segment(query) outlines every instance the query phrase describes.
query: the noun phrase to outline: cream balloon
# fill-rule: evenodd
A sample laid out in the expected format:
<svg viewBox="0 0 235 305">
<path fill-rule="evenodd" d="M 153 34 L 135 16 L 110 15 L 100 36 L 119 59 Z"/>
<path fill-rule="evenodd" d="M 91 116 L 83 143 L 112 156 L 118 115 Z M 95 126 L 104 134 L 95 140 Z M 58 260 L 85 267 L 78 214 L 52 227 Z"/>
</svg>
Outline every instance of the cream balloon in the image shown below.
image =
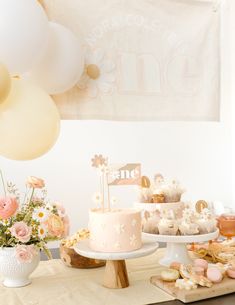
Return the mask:
<svg viewBox="0 0 235 305">
<path fill-rule="evenodd" d="M 77 37 L 67 28 L 59 24 L 50 21 L 49 32 L 49 41 L 45 55 L 42 60 L 33 70 L 26 76 L 32 79 L 46 91 L 50 94 L 57 94 L 65 92 L 73 87 L 79 80 L 83 71 L 84 67 L 84 58 L 81 46 Z"/>
<path fill-rule="evenodd" d="M 7 97 L 10 91 L 11 85 L 11 80 L 10 75 L 8 71 L 4 65 L 0 63 L 0 103 L 2 103 Z"/>
<path fill-rule="evenodd" d="M 39 2 L 36 0 L 0 0 L 0 61 L 4 63 L 8 68 L 12 75 L 17 75 L 23 73 L 31 69 L 42 57 L 46 48 L 49 34 L 49 24 L 47 16 Z"/>
<path fill-rule="evenodd" d="M 59 134 L 60 126 L 60 117 L 56 105 L 49 95 L 40 88 L 32 83 L 19 79 L 12 79 L 12 88 L 8 97 L 4 103 L 0 104 L 0 155 L 4 156 L 10 159 L 17 160 L 30 160 L 38 157 L 49 151 L 56 141 Z"/>
</svg>

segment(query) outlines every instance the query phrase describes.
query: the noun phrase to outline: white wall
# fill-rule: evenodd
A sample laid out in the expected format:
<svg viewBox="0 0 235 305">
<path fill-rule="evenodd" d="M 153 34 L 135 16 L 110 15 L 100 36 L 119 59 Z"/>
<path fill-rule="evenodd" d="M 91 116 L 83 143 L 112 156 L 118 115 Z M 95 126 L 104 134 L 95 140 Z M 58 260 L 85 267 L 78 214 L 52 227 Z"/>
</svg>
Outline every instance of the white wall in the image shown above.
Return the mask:
<svg viewBox="0 0 235 305">
<path fill-rule="evenodd" d="M 156 171 L 170 177 L 177 177 L 188 190 L 185 198 L 192 199 L 220 200 L 226 205 L 232 205 L 233 200 L 232 183 L 232 113 L 230 89 L 229 83 L 230 79 L 230 50 L 234 49 L 234 40 L 229 48 L 228 35 L 228 28 L 226 28 L 225 35 L 222 40 L 222 52 L 223 56 L 222 71 L 222 92 L 221 123 L 197 122 L 166 122 L 138 123 L 91 121 L 63 121 L 60 136 L 56 145 L 48 154 L 34 161 L 21 162 L 11 161 L 0 157 L 0 166 L 6 174 L 8 178 L 14 180 L 23 191 L 25 178 L 29 175 L 39 176 L 46 180 L 50 198 L 61 201 L 65 206 L 71 218 L 72 232 L 79 228 L 87 225 L 88 215 L 88 208 L 92 205 L 91 196 L 97 189 L 98 183 L 96 174 L 90 164 L 91 157 L 96 153 L 101 153 L 109 158 L 112 163 L 127 162 L 141 162 L 143 166 L 143 172 L 151 177 Z M 113 187 L 112 191 L 119 197 L 122 206 L 131 206 L 135 198 L 135 191 L 133 187 Z M 225 18 L 225 23 L 228 23 L 228 18 Z M 232 6 L 233 13 L 235 10 Z"/>
</svg>

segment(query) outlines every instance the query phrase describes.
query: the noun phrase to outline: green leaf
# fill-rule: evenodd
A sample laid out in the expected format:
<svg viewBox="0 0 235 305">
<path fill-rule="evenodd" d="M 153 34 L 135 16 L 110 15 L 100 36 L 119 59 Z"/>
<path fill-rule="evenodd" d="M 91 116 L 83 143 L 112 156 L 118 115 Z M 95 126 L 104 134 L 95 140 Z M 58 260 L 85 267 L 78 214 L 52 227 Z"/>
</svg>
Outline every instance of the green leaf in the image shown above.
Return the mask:
<svg viewBox="0 0 235 305">
<path fill-rule="evenodd" d="M 43 250 L 49 260 L 53 259 L 52 255 L 49 249 L 44 245 L 43 246 Z"/>
</svg>

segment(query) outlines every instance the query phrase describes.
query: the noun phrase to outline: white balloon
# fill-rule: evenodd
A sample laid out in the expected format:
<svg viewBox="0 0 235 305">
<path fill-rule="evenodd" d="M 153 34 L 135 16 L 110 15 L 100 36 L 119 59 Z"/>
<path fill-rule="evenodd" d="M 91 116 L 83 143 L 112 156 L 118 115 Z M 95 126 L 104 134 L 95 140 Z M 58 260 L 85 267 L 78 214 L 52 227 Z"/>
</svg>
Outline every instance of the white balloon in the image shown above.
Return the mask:
<svg viewBox="0 0 235 305">
<path fill-rule="evenodd" d="M 45 55 L 40 63 L 30 72 L 28 76 L 32 79 L 47 92 L 50 94 L 57 94 L 65 92 L 75 86 L 79 80 L 83 71 L 84 67 L 84 58 L 81 46 L 78 39 L 70 30 L 65 27 L 61 25 L 56 23 L 50 22 L 49 36 L 49 40 L 47 48 Z"/>
<path fill-rule="evenodd" d="M 49 31 L 49 23 L 46 15 L 42 7 L 37 0 L 0 0 L 0 59 L 8 68 L 11 73 L 17 75 L 32 69 L 33 65 L 40 60 L 44 52 L 47 43 Z"/>
</svg>

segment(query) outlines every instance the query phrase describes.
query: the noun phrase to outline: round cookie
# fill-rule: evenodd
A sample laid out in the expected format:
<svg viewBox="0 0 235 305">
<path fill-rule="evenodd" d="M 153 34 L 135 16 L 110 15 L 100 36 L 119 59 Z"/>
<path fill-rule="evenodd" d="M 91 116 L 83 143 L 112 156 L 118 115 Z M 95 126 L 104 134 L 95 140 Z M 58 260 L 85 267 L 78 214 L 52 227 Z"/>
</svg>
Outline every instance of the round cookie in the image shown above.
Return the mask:
<svg viewBox="0 0 235 305">
<path fill-rule="evenodd" d="M 166 269 L 162 271 L 161 274 L 161 278 L 163 281 L 170 282 L 176 281 L 179 277 L 180 276 L 178 271 L 174 269 Z"/>
</svg>

